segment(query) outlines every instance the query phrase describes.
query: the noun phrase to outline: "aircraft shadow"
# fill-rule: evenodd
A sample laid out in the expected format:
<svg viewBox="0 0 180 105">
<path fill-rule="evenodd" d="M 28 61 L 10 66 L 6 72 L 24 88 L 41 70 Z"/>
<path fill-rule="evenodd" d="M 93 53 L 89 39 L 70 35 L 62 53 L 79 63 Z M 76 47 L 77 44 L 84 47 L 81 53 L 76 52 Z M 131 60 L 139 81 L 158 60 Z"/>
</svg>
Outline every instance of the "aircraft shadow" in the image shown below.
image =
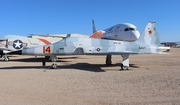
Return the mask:
<svg viewBox="0 0 180 105">
<path fill-rule="evenodd" d="M 20 59 L 10 59 L 10 61 L 14 61 L 23 62 L 43 62 L 41 61 L 52 62 L 47 59 L 43 58 L 22 58 Z M 59 59 L 55 62 L 72 62 L 70 61 L 65 61 L 62 59 L 75 59 L 79 57 L 64 57 L 62 58 L 57 58 Z"/>
<path fill-rule="evenodd" d="M 82 63 L 75 63 L 77 64 L 66 65 L 62 65 L 57 67 L 64 69 L 75 69 L 87 71 L 98 72 L 114 71 L 118 71 L 116 70 L 112 70 L 114 69 L 106 70 L 107 69 L 104 70 L 100 68 L 102 67 L 108 67 L 106 68 L 111 67 L 119 67 L 119 69 L 117 70 L 121 71 L 120 67 L 121 63 L 111 64 L 113 65 L 100 64 L 96 64 Z M 130 68 L 140 68 L 134 64 L 130 64 Z"/>
<path fill-rule="evenodd" d="M 0 70 L 15 69 L 40 69 L 50 70 L 54 70 L 69 69 L 74 69 L 86 71 L 95 72 L 99 72 L 114 71 L 118 71 L 116 70 L 104 70 L 100 68 L 103 67 L 110 67 L 119 66 L 120 69 L 120 63 L 113 64 L 113 65 L 97 64 L 81 63 L 75 63 L 75 64 L 60 65 L 59 64 L 57 69 L 48 69 L 51 67 L 49 66 L 18 66 L 6 67 L 0 68 Z M 130 67 L 133 68 L 140 68 L 137 66 L 135 66 L 135 64 L 130 64 Z M 118 72 L 120 70 L 119 68 Z"/>
</svg>

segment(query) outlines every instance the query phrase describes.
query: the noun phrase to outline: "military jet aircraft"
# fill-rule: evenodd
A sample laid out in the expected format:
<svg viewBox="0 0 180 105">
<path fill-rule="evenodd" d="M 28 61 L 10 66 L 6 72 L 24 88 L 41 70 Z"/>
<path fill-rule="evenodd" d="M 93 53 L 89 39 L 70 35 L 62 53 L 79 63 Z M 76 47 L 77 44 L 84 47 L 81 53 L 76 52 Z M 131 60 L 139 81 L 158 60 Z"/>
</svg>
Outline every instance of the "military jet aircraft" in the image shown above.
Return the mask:
<svg viewBox="0 0 180 105">
<path fill-rule="evenodd" d="M 44 35 L 32 34 L 29 36 L 10 35 L 8 35 L 2 38 L 0 38 L 0 54 L 4 59 L 4 61 L 9 61 L 9 57 L 6 55 L 10 53 L 16 53 L 14 52 L 19 51 L 25 48 L 33 47 L 42 45 L 51 44 L 59 40 L 62 40 L 63 38 L 72 37 L 82 37 L 99 38 L 111 40 L 128 41 L 134 41 L 138 39 L 140 35 L 138 30 L 137 30 L 136 26 L 130 23 L 126 23 L 118 24 L 107 29 L 103 31 L 96 31 L 94 21 L 93 22 L 93 28 L 94 30 L 92 35 L 90 36 L 85 35 L 81 34 L 67 34 L 49 35 L 50 34 Z"/>
<path fill-rule="evenodd" d="M 120 55 L 122 56 L 122 60 L 121 69 L 126 71 L 129 67 L 129 55 L 132 54 L 160 54 L 164 53 L 159 49 L 160 42 L 156 26 L 156 22 L 148 22 L 148 23 L 139 39 L 133 42 L 129 42 L 113 40 L 101 39 L 87 38 L 73 37 L 69 37 L 57 42 L 53 44 L 46 45 L 32 48 L 23 49 L 20 53 L 24 55 L 37 55 L 50 56 L 51 60 L 53 63 L 51 67 L 51 68 L 55 69 L 57 68 L 57 64 L 56 63 L 57 57 L 55 56 L 64 55 L 107 55 L 106 60 L 106 64 L 112 63 L 111 62 L 111 55 Z"/>
</svg>

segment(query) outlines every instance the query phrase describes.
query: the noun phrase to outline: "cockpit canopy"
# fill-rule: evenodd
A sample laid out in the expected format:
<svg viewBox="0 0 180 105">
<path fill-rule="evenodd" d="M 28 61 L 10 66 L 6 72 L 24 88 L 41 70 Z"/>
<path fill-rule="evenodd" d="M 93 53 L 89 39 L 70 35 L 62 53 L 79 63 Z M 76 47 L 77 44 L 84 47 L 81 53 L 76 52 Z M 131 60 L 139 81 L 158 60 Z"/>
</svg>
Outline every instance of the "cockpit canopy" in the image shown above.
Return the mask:
<svg viewBox="0 0 180 105">
<path fill-rule="evenodd" d="M 138 29 L 136 28 L 125 28 L 124 31 L 136 31 Z"/>
</svg>

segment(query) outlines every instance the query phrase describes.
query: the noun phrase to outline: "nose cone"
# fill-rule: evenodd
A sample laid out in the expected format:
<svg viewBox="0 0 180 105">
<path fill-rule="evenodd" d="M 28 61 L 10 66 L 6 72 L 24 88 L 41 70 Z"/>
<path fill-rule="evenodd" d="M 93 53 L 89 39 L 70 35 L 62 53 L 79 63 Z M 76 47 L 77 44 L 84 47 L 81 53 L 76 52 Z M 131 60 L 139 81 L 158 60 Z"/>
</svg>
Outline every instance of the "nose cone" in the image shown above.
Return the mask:
<svg viewBox="0 0 180 105">
<path fill-rule="evenodd" d="M 134 31 L 131 35 L 131 41 L 137 41 L 135 40 L 139 39 L 140 35 L 139 31 Z"/>
</svg>

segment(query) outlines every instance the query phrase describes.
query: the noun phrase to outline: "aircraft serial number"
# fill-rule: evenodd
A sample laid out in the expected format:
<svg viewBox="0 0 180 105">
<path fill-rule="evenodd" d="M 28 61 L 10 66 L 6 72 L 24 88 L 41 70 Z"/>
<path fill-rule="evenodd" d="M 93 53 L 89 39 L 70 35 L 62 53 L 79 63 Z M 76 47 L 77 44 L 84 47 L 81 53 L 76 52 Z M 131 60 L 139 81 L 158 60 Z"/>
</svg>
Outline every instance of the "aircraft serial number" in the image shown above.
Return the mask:
<svg viewBox="0 0 180 105">
<path fill-rule="evenodd" d="M 114 44 L 121 44 L 121 42 L 114 42 Z"/>
<path fill-rule="evenodd" d="M 139 49 L 146 49 L 146 47 L 139 47 Z"/>
</svg>

